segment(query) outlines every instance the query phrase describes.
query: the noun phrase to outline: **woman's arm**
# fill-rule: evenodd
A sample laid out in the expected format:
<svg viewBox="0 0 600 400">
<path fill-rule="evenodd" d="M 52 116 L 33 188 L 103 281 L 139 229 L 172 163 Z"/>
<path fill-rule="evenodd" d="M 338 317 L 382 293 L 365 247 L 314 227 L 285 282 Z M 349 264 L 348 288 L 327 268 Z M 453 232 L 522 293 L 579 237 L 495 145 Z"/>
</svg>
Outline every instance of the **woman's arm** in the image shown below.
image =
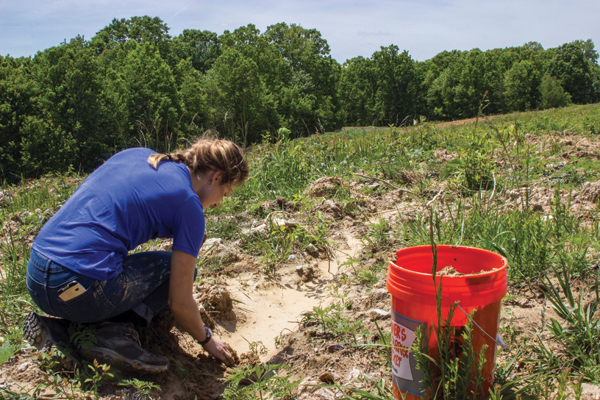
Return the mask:
<svg viewBox="0 0 600 400">
<path fill-rule="evenodd" d="M 193 297 L 194 271 L 197 258 L 184 252 L 174 250 L 172 253 L 170 278 L 169 289 L 169 306 L 179 326 L 189 333 L 196 341 L 203 341 L 206 337 L 204 326 L 198 308 Z M 208 343 L 203 346 L 205 350 L 215 357 L 225 362 L 228 366 L 233 364 L 233 359 L 223 343 L 213 337 Z"/>
</svg>

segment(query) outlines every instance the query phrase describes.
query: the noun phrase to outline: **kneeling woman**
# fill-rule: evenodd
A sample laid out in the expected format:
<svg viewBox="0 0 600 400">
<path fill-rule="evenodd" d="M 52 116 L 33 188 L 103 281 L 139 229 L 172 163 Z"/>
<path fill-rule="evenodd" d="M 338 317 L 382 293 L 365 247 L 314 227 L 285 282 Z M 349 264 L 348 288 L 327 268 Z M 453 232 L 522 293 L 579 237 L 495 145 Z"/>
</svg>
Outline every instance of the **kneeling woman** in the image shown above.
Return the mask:
<svg viewBox="0 0 600 400">
<path fill-rule="evenodd" d="M 187 150 L 168 154 L 158 154 L 147 148 L 128 149 L 113 156 L 87 178 L 60 209 L 44 226 L 33 243 L 27 273 L 27 285 L 34 302 L 45 312 L 61 319 L 50 319 L 30 312 L 24 323 L 24 335 L 39 348 L 60 336 L 59 321 L 96 323 L 96 343 L 90 355 L 109 363 L 119 363 L 147 373 L 165 371 L 169 364 L 166 357 L 153 355 L 140 347 L 137 335 L 131 324 L 106 321 L 129 315 L 139 316 L 149 323 L 154 315 L 168 305 L 176 321 L 213 356 L 228 363 L 232 360 L 223 343 L 212 337 L 210 330 L 203 325 L 193 294 L 197 258 L 205 233 L 204 208 L 217 205 L 234 187 L 243 183 L 248 177 L 248 165 L 240 148 L 229 140 L 201 139 Z M 138 246 L 154 238 L 173 238 L 172 252 L 144 252 L 128 254 Z"/>
</svg>

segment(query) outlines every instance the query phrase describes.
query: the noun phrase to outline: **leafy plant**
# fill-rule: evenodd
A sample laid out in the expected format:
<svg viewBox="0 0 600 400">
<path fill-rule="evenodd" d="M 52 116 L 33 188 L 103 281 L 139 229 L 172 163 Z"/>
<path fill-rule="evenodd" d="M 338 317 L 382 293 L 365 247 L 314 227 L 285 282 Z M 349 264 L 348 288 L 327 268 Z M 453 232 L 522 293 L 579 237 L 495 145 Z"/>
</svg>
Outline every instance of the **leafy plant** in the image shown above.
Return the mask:
<svg viewBox="0 0 600 400">
<path fill-rule="evenodd" d="M 290 375 L 279 376 L 278 370 L 290 369 L 287 366 L 274 364 L 254 364 L 235 368 L 226 379 L 227 386 L 223 394 L 224 400 L 234 400 L 273 399 L 292 400 L 294 391 L 299 384 L 301 380 L 289 382 Z"/>
<path fill-rule="evenodd" d="M 9 340 L 5 340 L 0 347 L 0 365 L 4 364 L 10 357 L 19 351 L 22 347 L 23 346 L 19 343 L 12 344 Z"/>
<path fill-rule="evenodd" d="M 544 368 L 546 372 L 555 372 L 559 369 L 571 368 L 581 374 L 585 380 L 596 383 L 600 382 L 600 320 L 596 316 L 599 309 L 600 302 L 598 272 L 596 276 L 596 282 L 592 287 L 596 297 L 585 306 L 584 301 L 584 290 L 580 291 L 579 298 L 575 299 L 572 291 L 571 274 L 564 266 L 560 271 L 553 268 L 560 288 L 555 288 L 547 274 L 543 277 L 546 296 L 553 306 L 556 314 L 565 322 L 561 323 L 552 317 L 547 327 L 555 340 L 561 345 L 564 355 L 559 362 L 546 364 Z M 554 352 L 548 352 L 539 340 L 535 351 L 545 359 L 555 356 Z"/>
<path fill-rule="evenodd" d="M 357 338 L 366 334 L 365 329 L 362 325 L 362 317 L 352 321 L 350 317 L 343 316 L 343 306 L 342 302 L 336 302 L 324 308 L 320 306 L 315 306 L 311 313 L 306 313 L 301 322 L 306 325 L 310 325 L 316 323 L 317 326 L 321 327 L 325 334 L 330 336 L 334 336 L 339 340 L 350 340 L 356 344 Z"/>
<path fill-rule="evenodd" d="M 127 386 L 131 388 L 136 396 L 141 399 L 147 400 L 151 400 L 152 398 L 150 394 L 152 390 L 162 391 L 160 386 L 149 381 L 143 381 L 136 378 L 132 378 L 123 381 L 119 383 L 119 386 Z"/>
<path fill-rule="evenodd" d="M 75 345 L 77 349 L 80 349 L 88 351 L 92 349 L 97 342 L 97 339 L 95 335 L 96 331 L 96 327 L 92 324 L 70 323 L 68 330 L 71 342 Z"/>
<path fill-rule="evenodd" d="M 103 384 L 106 379 L 113 378 L 114 376 L 110 371 L 110 365 L 103 364 L 99 364 L 97 360 L 94 360 L 92 364 L 88 364 L 86 365 L 89 370 L 84 369 L 80 370 L 80 374 L 79 379 L 83 379 L 84 384 L 90 388 L 89 392 L 90 392 L 93 397 L 97 399 L 100 397 L 98 393 L 99 387 Z"/>
</svg>

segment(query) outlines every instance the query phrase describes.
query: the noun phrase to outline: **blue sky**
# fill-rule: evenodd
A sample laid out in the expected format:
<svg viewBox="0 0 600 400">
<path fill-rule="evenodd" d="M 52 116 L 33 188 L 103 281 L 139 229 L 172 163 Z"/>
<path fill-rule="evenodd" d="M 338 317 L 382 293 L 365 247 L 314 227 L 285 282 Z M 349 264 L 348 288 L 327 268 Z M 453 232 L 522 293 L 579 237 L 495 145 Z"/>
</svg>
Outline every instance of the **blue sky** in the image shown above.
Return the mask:
<svg viewBox="0 0 600 400">
<path fill-rule="evenodd" d="M 427 60 L 443 50 L 460 50 L 501 48 L 521 45 L 529 41 L 537 41 L 546 49 L 579 39 L 592 39 L 599 50 L 600 46 L 600 0 L 373 0 L 369 1 L 341 0 L 211 0 L 0 0 L 0 55 L 28 56 L 81 34 L 89 40 L 100 30 L 111 23 L 112 19 L 146 15 L 159 17 L 169 26 L 171 35 L 176 36 L 186 29 L 208 30 L 220 34 L 226 29 L 232 31 L 251 22 L 263 33 L 267 26 L 280 22 L 292 23 L 319 30 L 330 46 L 332 56 L 341 63 L 355 56 L 369 57 L 382 46 L 394 44 L 419 61 Z"/>
</svg>

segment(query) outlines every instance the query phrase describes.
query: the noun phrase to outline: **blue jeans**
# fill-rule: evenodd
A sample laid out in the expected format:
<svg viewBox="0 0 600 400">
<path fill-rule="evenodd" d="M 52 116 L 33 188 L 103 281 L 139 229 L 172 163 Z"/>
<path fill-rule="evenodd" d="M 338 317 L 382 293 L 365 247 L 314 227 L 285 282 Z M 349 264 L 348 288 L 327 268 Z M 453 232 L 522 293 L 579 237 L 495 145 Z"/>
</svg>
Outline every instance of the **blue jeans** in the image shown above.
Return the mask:
<svg viewBox="0 0 600 400">
<path fill-rule="evenodd" d="M 26 282 L 32 299 L 39 308 L 48 314 L 76 322 L 87 323 L 103 321 L 131 310 L 150 323 L 152 317 L 168 304 L 171 252 L 161 251 L 136 253 L 126 256 L 123 261 L 123 269 L 120 274 L 107 280 L 101 281 L 79 274 L 54 262 L 36 251 L 32 250 L 28 265 Z M 77 281 L 85 288 L 85 292 L 77 297 L 64 301 L 58 297 L 58 290 L 72 281 Z"/>
</svg>

